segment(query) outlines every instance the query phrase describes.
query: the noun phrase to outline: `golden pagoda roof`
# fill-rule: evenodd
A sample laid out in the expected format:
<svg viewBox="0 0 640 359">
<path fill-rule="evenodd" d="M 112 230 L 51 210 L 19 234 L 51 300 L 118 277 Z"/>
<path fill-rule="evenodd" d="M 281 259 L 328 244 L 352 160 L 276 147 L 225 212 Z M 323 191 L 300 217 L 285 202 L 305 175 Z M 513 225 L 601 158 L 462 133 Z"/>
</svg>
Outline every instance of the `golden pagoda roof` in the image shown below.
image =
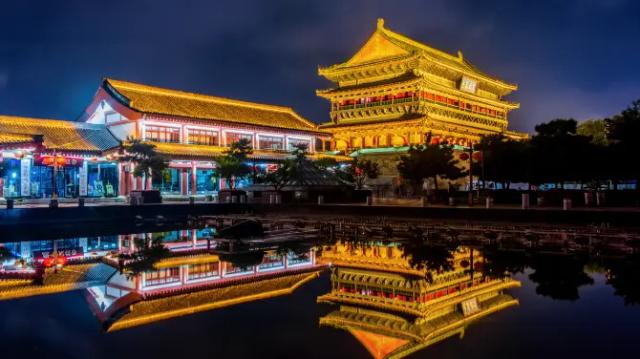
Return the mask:
<svg viewBox="0 0 640 359">
<path fill-rule="evenodd" d="M 465 316 L 461 313 L 454 312 L 426 321 L 411 321 L 405 318 L 378 311 L 349 306 L 341 306 L 339 310 L 330 313 L 320 319 L 320 325 L 330 326 L 345 330 L 352 334 L 367 350 L 375 359 L 390 358 L 401 358 L 432 345 L 457 334 L 463 334 L 467 326 L 481 318 L 504 309 L 519 304 L 518 300 L 507 294 L 500 294 L 489 299 L 481 301 L 480 308 L 478 312 Z"/>
<path fill-rule="evenodd" d="M 147 143 L 153 144 L 156 148 L 157 152 L 165 155 L 189 158 L 207 158 L 212 159 L 224 155 L 229 148 L 222 146 L 198 145 L 193 144 L 167 143 L 147 141 Z M 257 160 L 282 160 L 293 156 L 290 152 L 285 151 L 263 150 L 253 150 L 252 154 L 247 157 Z M 352 158 L 348 156 L 334 155 L 322 153 L 311 153 L 306 156 L 311 159 L 330 158 L 334 158 L 338 161 L 352 161 Z"/>
<path fill-rule="evenodd" d="M 374 89 L 377 87 L 384 87 L 390 84 L 400 85 L 413 83 L 423 79 L 423 77 L 415 74 L 414 72 L 407 72 L 407 73 L 394 77 L 371 82 L 364 83 L 360 83 L 322 90 L 317 90 L 316 92 L 319 96 L 328 98 L 327 94 L 328 95 L 336 93 L 340 93 L 345 92 L 362 89 Z"/>
<path fill-rule="evenodd" d="M 442 66 L 483 80 L 506 90 L 512 91 L 517 89 L 517 85 L 506 82 L 484 73 L 465 59 L 460 51 L 456 56 L 437 49 L 385 28 L 383 19 L 378 19 L 377 27 L 375 31 L 360 50 L 346 62 L 328 67 L 319 69 L 319 74 L 333 81 L 334 75 L 342 70 L 350 69 L 388 61 L 408 59 L 418 56 L 422 56 Z"/>
<path fill-rule="evenodd" d="M 317 125 L 302 117 L 289 107 L 262 104 L 163 88 L 107 78 L 104 81 L 104 85 L 107 90 L 116 93 L 116 97 L 125 105 L 140 112 L 207 120 L 214 120 L 235 123 L 305 131 L 317 131 Z"/>
<path fill-rule="evenodd" d="M 12 141 L 18 141 L 24 143 L 31 143 L 35 142 L 34 136 L 43 136 L 43 146 L 49 150 L 74 151 L 86 151 L 99 152 L 114 148 L 120 145 L 119 141 L 110 133 L 106 127 L 99 125 L 71 121 L 11 116 L 0 116 L 0 143 L 16 143 Z"/>
</svg>

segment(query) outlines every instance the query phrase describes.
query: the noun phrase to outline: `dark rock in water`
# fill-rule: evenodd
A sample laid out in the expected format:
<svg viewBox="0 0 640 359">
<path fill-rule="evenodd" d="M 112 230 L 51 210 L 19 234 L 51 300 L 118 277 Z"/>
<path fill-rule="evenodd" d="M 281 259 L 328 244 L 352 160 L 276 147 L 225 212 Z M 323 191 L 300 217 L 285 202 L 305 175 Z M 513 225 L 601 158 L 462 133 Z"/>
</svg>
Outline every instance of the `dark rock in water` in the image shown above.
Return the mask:
<svg viewBox="0 0 640 359">
<path fill-rule="evenodd" d="M 264 236 L 264 229 L 261 222 L 256 220 L 243 220 L 243 221 L 222 229 L 218 233 L 219 238 L 235 239 L 242 239 L 262 237 Z"/>
</svg>

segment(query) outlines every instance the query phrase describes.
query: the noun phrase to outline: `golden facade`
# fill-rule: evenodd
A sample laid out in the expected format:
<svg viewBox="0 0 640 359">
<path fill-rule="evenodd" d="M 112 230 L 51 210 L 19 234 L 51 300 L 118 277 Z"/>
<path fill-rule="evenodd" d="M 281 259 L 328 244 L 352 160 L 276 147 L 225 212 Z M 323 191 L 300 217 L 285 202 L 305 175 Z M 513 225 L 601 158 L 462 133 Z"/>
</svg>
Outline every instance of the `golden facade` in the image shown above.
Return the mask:
<svg viewBox="0 0 640 359">
<path fill-rule="evenodd" d="M 524 135 L 507 130 L 509 111 L 519 108 L 519 104 L 507 101 L 503 98 L 515 90 L 517 86 L 483 73 L 464 58 L 460 51 L 455 56 L 428 46 L 385 28 L 383 19 L 379 19 L 375 32 L 358 52 L 346 62 L 319 69 L 319 74 L 336 84 L 335 88 L 317 91 L 317 95 L 331 102 L 330 121 L 319 126 L 333 133 L 335 149 L 348 152 L 364 148 L 402 147 L 424 143 L 430 133 L 434 142 L 445 140 L 451 144 L 465 146 L 479 141 L 481 136 L 490 134 L 503 133 L 511 137 L 523 137 Z"/>
</svg>

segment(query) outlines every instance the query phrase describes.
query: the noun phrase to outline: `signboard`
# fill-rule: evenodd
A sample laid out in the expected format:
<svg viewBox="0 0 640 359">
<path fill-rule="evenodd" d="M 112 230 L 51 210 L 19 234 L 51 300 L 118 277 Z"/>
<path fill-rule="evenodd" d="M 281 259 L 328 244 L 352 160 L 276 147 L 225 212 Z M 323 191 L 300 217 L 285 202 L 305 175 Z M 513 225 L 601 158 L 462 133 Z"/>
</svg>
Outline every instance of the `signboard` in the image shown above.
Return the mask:
<svg viewBox="0 0 640 359">
<path fill-rule="evenodd" d="M 21 196 L 30 196 L 30 177 L 31 163 L 31 159 L 23 158 L 21 161 L 21 169 L 20 171 L 21 175 L 20 180 L 21 178 Z"/>
<path fill-rule="evenodd" d="M 465 76 L 463 76 L 460 83 L 460 90 L 463 91 L 476 94 L 477 85 L 477 81 Z"/>
<path fill-rule="evenodd" d="M 79 169 L 79 195 L 82 196 L 87 196 L 87 190 L 88 180 L 87 175 L 88 169 L 88 165 L 86 161 L 85 162 L 84 160 L 82 165 Z"/>
<path fill-rule="evenodd" d="M 478 305 L 477 298 L 472 298 L 461 303 L 462 310 L 465 317 L 475 313 L 479 311 L 480 310 Z"/>
<path fill-rule="evenodd" d="M 67 259 L 78 258 L 84 256 L 83 248 L 79 247 L 74 248 L 69 248 L 56 250 L 59 257 L 63 257 Z M 51 257 L 53 251 L 33 251 L 33 258 L 38 261 L 42 261 L 47 259 Z"/>
<path fill-rule="evenodd" d="M 82 166 L 85 161 L 81 158 L 72 158 L 59 156 L 53 157 L 55 156 L 44 155 L 46 156 L 36 156 L 34 159 L 34 165 L 43 166 L 52 166 L 55 162 L 58 166 L 69 167 L 78 167 Z"/>
</svg>

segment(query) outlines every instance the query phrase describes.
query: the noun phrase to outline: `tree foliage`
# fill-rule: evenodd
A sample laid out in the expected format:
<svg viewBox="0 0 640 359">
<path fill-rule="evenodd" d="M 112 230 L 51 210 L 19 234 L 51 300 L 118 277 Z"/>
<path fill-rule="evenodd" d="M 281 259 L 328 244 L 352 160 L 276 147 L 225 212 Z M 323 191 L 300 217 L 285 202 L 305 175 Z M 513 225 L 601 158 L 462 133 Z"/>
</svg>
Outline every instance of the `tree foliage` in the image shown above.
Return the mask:
<svg viewBox="0 0 640 359">
<path fill-rule="evenodd" d="M 169 161 L 167 157 L 157 153 L 155 145 L 143 142 L 139 139 L 128 138 L 123 147 L 125 154 L 122 160 L 134 163 L 135 167 L 133 173 L 134 177 L 150 176 L 155 180 L 160 180 L 164 171 L 168 166 Z"/>
<path fill-rule="evenodd" d="M 231 144 L 230 148 L 226 151 L 224 156 L 216 157 L 216 164 L 215 173 L 223 179 L 225 180 L 229 189 L 234 191 L 236 184 L 236 180 L 239 179 L 244 178 L 251 174 L 252 168 L 247 164 L 248 156 L 253 153 L 250 141 L 246 139 L 240 139 L 240 140 Z"/>
<path fill-rule="evenodd" d="M 366 160 L 355 158 L 354 161 L 349 168 L 353 173 L 353 176 L 355 180 L 356 188 L 361 189 L 366 183 L 366 179 L 376 179 L 382 173 L 377 162 L 370 160 Z"/>
<path fill-rule="evenodd" d="M 401 157 L 397 167 L 400 174 L 416 190 L 421 186 L 424 180 L 429 178 L 433 180 L 436 190 L 438 190 L 437 178 L 442 178 L 454 180 L 464 176 L 467 172 L 458 167 L 458 160 L 454 158 L 453 149 L 445 143 L 443 144 L 429 144 L 418 146 L 412 146 L 409 150 L 407 155 Z"/>
</svg>

